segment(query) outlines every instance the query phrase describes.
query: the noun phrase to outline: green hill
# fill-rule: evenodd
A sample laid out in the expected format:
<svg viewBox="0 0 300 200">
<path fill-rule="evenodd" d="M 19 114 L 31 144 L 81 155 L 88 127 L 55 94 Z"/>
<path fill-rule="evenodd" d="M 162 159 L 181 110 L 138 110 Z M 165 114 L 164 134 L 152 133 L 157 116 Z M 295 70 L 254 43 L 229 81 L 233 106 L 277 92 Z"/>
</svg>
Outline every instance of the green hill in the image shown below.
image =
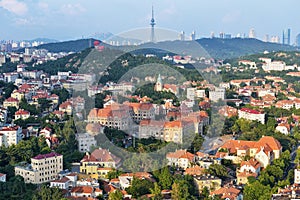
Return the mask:
<svg viewBox="0 0 300 200">
<path fill-rule="evenodd" d="M 199 46 L 194 43 L 190 41 L 170 41 L 155 43 L 157 44 L 146 43 L 139 46 L 134 46 L 133 49 L 143 49 L 137 52 L 144 54 L 151 53 L 151 54 L 156 53 L 160 55 L 164 52 L 163 49 L 169 50 L 176 54 L 185 51 L 185 53 L 190 53 L 197 52 L 197 56 L 210 56 L 214 58 L 222 59 L 239 57 L 241 56 L 262 53 L 265 51 L 273 52 L 274 51 L 295 51 L 298 49 L 292 46 L 273 43 L 264 42 L 256 39 L 245 39 L 237 38 L 231 39 L 209 38 L 204 38 L 196 40 L 203 48 L 199 50 Z M 57 53 L 60 52 L 79 52 L 83 50 L 92 46 L 95 39 L 81 39 L 79 40 L 68 41 L 62 42 L 50 43 L 41 45 L 35 48 L 42 49 L 47 49 L 48 51 Z M 124 47 L 116 47 L 117 49 L 130 48 L 131 47 L 126 46 Z M 19 50 L 24 52 L 24 49 Z M 105 46 L 111 46 L 106 44 L 105 44 Z M 160 50 L 153 50 L 155 48 Z"/>
</svg>

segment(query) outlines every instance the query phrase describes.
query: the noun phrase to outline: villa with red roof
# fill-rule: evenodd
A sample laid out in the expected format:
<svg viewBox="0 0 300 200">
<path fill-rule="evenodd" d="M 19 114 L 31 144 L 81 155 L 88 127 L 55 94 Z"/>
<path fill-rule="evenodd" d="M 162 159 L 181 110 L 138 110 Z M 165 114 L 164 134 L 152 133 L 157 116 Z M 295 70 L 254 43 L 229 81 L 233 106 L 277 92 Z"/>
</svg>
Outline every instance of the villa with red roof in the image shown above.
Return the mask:
<svg viewBox="0 0 300 200">
<path fill-rule="evenodd" d="M 191 166 L 191 163 L 195 161 L 195 155 L 186 151 L 187 150 L 178 150 L 175 152 L 171 152 L 166 155 L 166 157 L 168 161 L 168 165 L 171 166 L 179 167 L 185 169 L 186 169 Z"/>
<path fill-rule="evenodd" d="M 247 108 L 241 108 L 238 112 L 239 119 L 242 118 L 249 120 L 255 121 L 256 120 L 263 124 L 265 124 L 265 113 L 255 110 L 254 110 Z"/>
<path fill-rule="evenodd" d="M 21 109 L 15 112 L 15 120 L 21 119 L 24 120 L 29 118 L 30 116 L 30 112 L 23 109 Z"/>
<path fill-rule="evenodd" d="M 226 154 L 224 158 L 234 160 L 232 161 L 237 161 L 241 162 L 243 157 L 248 156 L 254 158 L 260 163 L 261 167 L 265 168 L 267 165 L 271 164 L 273 160 L 279 158 L 282 152 L 282 147 L 280 143 L 274 138 L 270 136 L 264 136 L 258 141 L 252 141 L 234 140 L 230 140 L 220 147 L 219 152 L 221 149 L 227 151 L 223 154 Z"/>
</svg>

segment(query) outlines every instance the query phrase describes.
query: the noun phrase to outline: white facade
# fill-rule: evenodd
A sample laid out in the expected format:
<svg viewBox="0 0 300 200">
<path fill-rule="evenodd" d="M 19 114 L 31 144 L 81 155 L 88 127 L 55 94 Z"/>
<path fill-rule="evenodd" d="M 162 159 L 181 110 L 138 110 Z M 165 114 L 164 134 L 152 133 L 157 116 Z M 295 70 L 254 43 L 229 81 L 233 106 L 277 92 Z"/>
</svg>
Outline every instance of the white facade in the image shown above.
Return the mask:
<svg viewBox="0 0 300 200">
<path fill-rule="evenodd" d="M 300 169 L 297 169 L 297 167 L 294 171 L 294 183 L 296 184 L 300 184 Z"/>
<path fill-rule="evenodd" d="M 255 121 L 256 120 L 263 124 L 265 124 L 265 114 L 263 113 L 261 113 L 257 111 L 249 109 L 243 109 L 242 107 L 242 109 L 238 111 L 239 120 L 241 118 L 243 118 L 249 120 Z"/>
<path fill-rule="evenodd" d="M 196 88 L 187 88 L 187 99 L 192 100 L 196 99 L 195 98 L 196 92 Z"/>
<path fill-rule="evenodd" d="M 225 98 L 225 89 L 223 88 L 217 88 L 213 91 L 209 91 L 209 99 L 212 101 L 216 102 L 220 100 L 224 100 Z"/>
<path fill-rule="evenodd" d="M 78 143 L 78 147 L 80 152 L 89 152 L 91 149 L 91 147 L 95 147 L 97 145 L 97 141 L 96 141 L 95 137 L 87 133 L 80 133 L 82 134 L 77 134 L 76 136 Z"/>
<path fill-rule="evenodd" d="M 15 145 L 19 143 L 22 139 L 22 131 L 21 127 L 17 126 L 13 126 L 15 127 L 2 127 L 2 129 L 0 131 L 0 146 L 4 145 L 5 147 L 10 146 L 14 144 Z"/>
</svg>

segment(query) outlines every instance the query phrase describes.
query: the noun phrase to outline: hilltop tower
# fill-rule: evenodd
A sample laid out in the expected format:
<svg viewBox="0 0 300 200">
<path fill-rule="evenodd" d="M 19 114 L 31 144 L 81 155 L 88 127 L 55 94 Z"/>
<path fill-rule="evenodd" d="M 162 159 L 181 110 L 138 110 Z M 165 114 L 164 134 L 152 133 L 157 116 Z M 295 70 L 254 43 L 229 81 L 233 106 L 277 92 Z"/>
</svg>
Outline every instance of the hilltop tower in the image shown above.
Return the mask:
<svg viewBox="0 0 300 200">
<path fill-rule="evenodd" d="M 163 85 L 161 77 L 161 76 L 159 73 L 154 89 L 155 91 L 159 92 L 163 90 Z"/>
<path fill-rule="evenodd" d="M 152 5 L 152 17 L 150 22 L 151 28 L 151 35 L 150 42 L 155 42 L 155 33 L 154 28 L 156 24 L 155 22 L 154 15 L 154 9 Z"/>
</svg>

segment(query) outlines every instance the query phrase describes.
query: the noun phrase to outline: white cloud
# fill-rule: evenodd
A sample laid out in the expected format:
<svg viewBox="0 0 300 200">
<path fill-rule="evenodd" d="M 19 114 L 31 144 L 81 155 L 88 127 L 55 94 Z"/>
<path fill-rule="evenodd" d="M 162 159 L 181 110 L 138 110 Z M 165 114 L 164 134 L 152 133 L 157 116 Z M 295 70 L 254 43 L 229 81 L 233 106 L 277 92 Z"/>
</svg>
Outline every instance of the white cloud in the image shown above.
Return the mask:
<svg viewBox="0 0 300 200">
<path fill-rule="evenodd" d="M 61 12 L 62 13 L 66 15 L 76 15 L 82 13 L 83 13 L 87 10 L 80 4 L 65 4 L 63 5 L 62 6 L 60 10 Z"/>
<path fill-rule="evenodd" d="M 0 3 L 0 7 L 1 7 L 17 15 L 23 15 L 27 13 L 28 9 L 27 5 L 23 2 L 22 2 L 15 0 L 1 0 Z"/>
<path fill-rule="evenodd" d="M 27 25 L 31 24 L 31 21 L 27 19 L 23 18 L 16 18 L 15 20 L 15 24 L 18 25 Z"/>
<path fill-rule="evenodd" d="M 39 8 L 43 10 L 48 10 L 49 6 L 47 3 L 43 2 L 39 2 L 38 5 Z"/>
</svg>

